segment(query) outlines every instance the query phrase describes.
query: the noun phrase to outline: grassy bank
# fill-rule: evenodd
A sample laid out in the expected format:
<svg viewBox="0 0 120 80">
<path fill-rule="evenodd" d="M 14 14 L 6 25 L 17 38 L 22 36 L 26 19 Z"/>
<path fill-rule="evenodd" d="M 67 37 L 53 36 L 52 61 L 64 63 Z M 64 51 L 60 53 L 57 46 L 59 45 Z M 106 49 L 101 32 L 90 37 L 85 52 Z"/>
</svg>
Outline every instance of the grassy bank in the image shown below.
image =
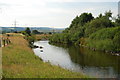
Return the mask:
<svg viewBox="0 0 120 80">
<path fill-rule="evenodd" d="M 3 77 L 8 78 L 82 78 L 86 76 L 84 76 L 79 73 L 75 73 L 61 68 L 57 66 L 53 66 L 49 64 L 51 63 L 46 63 L 42 62 L 42 61 L 39 57 L 35 56 L 32 50 L 28 46 L 28 42 L 23 38 L 24 37 L 19 35 L 13 36 L 15 35 L 9 37 L 10 41 L 11 39 L 11 44 L 7 45 L 7 46 L 2 48 L 3 53 L 2 54 L 2 63 L 3 73 Z"/>
</svg>

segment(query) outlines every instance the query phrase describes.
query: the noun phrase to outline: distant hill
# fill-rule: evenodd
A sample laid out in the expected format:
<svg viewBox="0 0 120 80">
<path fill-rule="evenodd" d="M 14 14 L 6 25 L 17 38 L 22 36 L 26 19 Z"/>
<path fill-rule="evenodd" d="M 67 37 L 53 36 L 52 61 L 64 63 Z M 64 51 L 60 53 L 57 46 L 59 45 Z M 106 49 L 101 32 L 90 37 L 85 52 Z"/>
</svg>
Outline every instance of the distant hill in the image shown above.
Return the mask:
<svg viewBox="0 0 120 80">
<path fill-rule="evenodd" d="M 38 30 L 40 32 L 54 32 L 52 31 L 60 33 L 61 32 L 65 29 L 63 28 L 56 28 L 42 27 L 30 27 L 31 31 L 34 30 Z M 25 27 L 0 27 L 2 28 L 2 32 L 10 32 L 19 31 L 23 31 L 27 28 Z"/>
</svg>

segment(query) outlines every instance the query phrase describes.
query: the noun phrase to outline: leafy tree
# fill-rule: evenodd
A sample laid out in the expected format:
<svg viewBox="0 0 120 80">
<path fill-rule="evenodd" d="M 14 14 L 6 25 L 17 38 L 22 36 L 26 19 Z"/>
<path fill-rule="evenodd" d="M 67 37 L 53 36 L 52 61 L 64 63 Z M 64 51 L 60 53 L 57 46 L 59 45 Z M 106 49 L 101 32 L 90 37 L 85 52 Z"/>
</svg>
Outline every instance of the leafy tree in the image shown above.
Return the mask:
<svg viewBox="0 0 120 80">
<path fill-rule="evenodd" d="M 31 35 L 31 31 L 30 28 L 27 27 L 25 31 L 29 36 Z"/>
<path fill-rule="evenodd" d="M 98 19 L 99 18 L 103 17 L 102 13 L 101 15 L 100 13 L 99 15 Z"/>
<path fill-rule="evenodd" d="M 116 26 L 120 26 L 120 14 L 119 16 L 118 14 L 117 19 L 115 19 L 115 22 Z"/>
<path fill-rule="evenodd" d="M 112 17 L 112 13 L 110 9 L 108 12 L 105 12 L 105 16 L 108 18 Z"/>
<path fill-rule="evenodd" d="M 93 18 L 94 20 L 94 18 L 91 13 L 84 13 L 80 15 L 79 24 L 82 26 L 86 23 L 92 20 Z"/>
<path fill-rule="evenodd" d="M 90 33 L 93 33 L 97 31 L 98 30 L 102 29 L 103 28 L 114 27 L 114 26 L 113 22 L 109 19 L 111 17 L 112 13 L 111 12 L 106 12 L 104 17 L 103 15 L 102 17 L 101 13 L 100 16 L 97 18 L 93 20 L 86 25 L 85 35 L 88 36 L 92 34 Z"/>
</svg>

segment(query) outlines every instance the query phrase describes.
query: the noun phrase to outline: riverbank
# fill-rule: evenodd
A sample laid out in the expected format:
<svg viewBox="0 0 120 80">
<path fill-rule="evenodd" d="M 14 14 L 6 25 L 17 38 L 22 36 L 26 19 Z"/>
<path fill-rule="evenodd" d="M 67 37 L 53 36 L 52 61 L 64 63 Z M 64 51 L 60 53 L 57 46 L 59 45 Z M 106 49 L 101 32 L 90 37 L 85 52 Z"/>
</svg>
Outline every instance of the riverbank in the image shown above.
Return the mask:
<svg viewBox="0 0 120 80">
<path fill-rule="evenodd" d="M 90 38 L 80 38 L 80 43 L 79 46 L 85 47 L 84 48 L 87 48 L 93 51 L 100 51 L 101 52 L 107 53 L 112 55 L 115 55 L 115 56 L 120 56 L 120 52 L 114 51 L 114 50 L 112 51 L 112 48 L 114 48 L 115 46 L 113 46 L 114 45 L 113 42 L 111 44 L 109 43 L 110 39 L 109 40 L 94 40 L 94 39 L 90 39 Z M 108 46 L 107 44 L 109 44 Z M 111 40 L 111 41 L 113 41 Z M 112 44 L 113 44 L 113 45 Z"/>
<path fill-rule="evenodd" d="M 120 53 L 120 23 L 118 23 L 120 19 L 119 17 L 117 18 L 116 19 L 114 23 L 113 20 L 109 19 L 112 18 L 112 14 L 111 11 L 107 11 L 109 12 L 105 12 L 103 16 L 101 12 L 100 15 L 102 16 L 99 16 L 94 18 L 91 13 L 83 13 L 79 16 L 76 16 L 72 21 L 69 27 L 65 29 L 62 33 L 54 34 L 50 37 L 50 42 L 55 43 L 71 44 L 71 43 L 76 45 L 80 45 L 79 44 L 85 47 L 89 47 L 87 48 L 91 49 L 95 51 L 96 50 L 103 52 L 112 53 L 114 55 L 120 55 L 120 54 L 117 53 Z M 108 15 L 109 13 L 109 17 Z M 82 39 L 84 40 L 81 40 Z"/>
<path fill-rule="evenodd" d="M 28 43 L 23 37 L 24 36 L 19 35 L 13 36 L 15 35 L 9 37 L 10 41 L 11 39 L 11 44 L 7 45 L 7 46 L 2 48 L 2 66 L 3 72 L 2 76 L 5 78 L 83 78 L 87 77 L 82 75 L 82 74 L 69 71 L 61 68 L 57 66 L 54 66 L 49 63 L 44 63 L 39 57 L 35 56 L 31 48 L 28 47 L 29 44 Z"/>
<path fill-rule="evenodd" d="M 111 53 L 113 55 L 120 56 L 120 35 L 119 37 L 120 31 L 120 27 L 112 27 L 108 28 L 104 28 L 99 30 L 95 32 L 90 35 L 88 36 L 90 37 L 84 37 L 86 36 L 80 37 L 76 37 L 79 38 L 74 41 L 74 38 L 70 38 L 73 36 L 69 33 L 65 33 L 55 34 L 50 38 L 50 43 L 54 43 L 69 44 L 78 45 L 82 46 L 86 48 L 88 48 L 94 51 L 99 51 L 107 53 Z"/>
</svg>

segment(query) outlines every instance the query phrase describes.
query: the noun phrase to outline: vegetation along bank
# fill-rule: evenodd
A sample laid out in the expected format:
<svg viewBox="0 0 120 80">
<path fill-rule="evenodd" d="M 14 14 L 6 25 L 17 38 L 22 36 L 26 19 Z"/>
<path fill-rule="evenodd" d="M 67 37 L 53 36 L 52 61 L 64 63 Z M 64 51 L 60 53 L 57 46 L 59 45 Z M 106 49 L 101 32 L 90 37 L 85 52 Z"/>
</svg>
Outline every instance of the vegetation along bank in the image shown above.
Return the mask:
<svg viewBox="0 0 120 80">
<path fill-rule="evenodd" d="M 76 16 L 71 23 L 69 27 L 65 29 L 62 33 L 56 34 L 54 34 L 54 35 L 50 37 L 50 43 L 57 43 L 72 44 L 81 45 L 89 48 L 94 50 L 98 50 L 106 52 L 116 53 L 120 53 L 120 15 L 119 15 L 115 18 L 112 17 L 112 12 L 111 11 L 105 12 L 104 16 L 103 14 L 99 14 L 99 16 L 95 18 L 91 13 L 83 13 L 79 16 Z"/>
</svg>

